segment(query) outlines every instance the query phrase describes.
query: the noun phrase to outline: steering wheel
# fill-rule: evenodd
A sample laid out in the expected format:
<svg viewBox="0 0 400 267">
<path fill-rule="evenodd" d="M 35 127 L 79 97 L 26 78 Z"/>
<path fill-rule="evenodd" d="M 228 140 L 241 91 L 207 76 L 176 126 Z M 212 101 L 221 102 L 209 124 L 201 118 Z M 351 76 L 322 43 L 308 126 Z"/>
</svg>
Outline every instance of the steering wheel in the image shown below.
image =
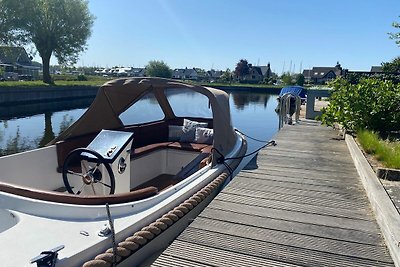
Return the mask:
<svg viewBox="0 0 400 267">
<path fill-rule="evenodd" d="M 115 178 L 112 170 L 110 166 L 100 154 L 92 150 L 84 148 L 78 148 L 71 151 L 66 158 L 63 165 L 62 173 L 64 184 L 68 192 L 72 194 L 80 195 L 85 188 L 89 188 L 89 192 L 93 192 L 94 195 L 103 194 L 104 191 L 106 194 L 114 194 L 115 190 Z M 102 170 L 101 165 L 104 165 L 108 175 L 104 175 L 101 171 Z M 90 157 L 90 161 L 85 160 L 83 163 L 82 160 L 87 159 L 88 153 L 94 157 Z M 85 192 L 88 192 L 86 189 Z"/>
</svg>

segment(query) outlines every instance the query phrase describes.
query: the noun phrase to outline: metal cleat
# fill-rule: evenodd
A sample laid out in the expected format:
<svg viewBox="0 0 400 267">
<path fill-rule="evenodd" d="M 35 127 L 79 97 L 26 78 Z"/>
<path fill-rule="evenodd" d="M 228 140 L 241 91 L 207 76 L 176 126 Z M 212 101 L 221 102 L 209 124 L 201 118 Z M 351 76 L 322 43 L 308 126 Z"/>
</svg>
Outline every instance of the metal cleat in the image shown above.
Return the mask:
<svg viewBox="0 0 400 267">
<path fill-rule="evenodd" d="M 58 253 L 56 253 L 65 247 L 64 245 L 60 245 L 60 246 L 54 248 L 48 251 L 45 251 L 41 252 L 41 254 L 30 260 L 30 264 L 35 263 L 37 264 L 37 267 L 54 267 L 56 264 L 58 257 Z"/>
</svg>

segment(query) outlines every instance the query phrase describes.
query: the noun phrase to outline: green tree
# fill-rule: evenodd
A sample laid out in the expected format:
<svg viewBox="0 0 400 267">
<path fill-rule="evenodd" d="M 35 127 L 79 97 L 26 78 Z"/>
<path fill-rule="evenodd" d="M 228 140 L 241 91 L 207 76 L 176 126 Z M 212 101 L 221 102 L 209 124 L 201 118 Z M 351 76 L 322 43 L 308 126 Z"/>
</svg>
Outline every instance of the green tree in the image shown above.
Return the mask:
<svg viewBox="0 0 400 267">
<path fill-rule="evenodd" d="M 172 76 L 172 70 L 167 64 L 162 61 L 152 60 L 154 61 L 149 61 L 148 65 L 145 68 L 145 75 L 151 77 L 171 78 Z"/>
<path fill-rule="evenodd" d="M 241 78 L 242 79 L 244 79 L 244 76 L 249 74 L 250 72 L 250 70 L 248 62 L 246 59 L 240 59 L 240 60 L 237 64 L 234 71 L 235 75 Z"/>
<path fill-rule="evenodd" d="M 84 0 L 22 0 L 18 1 L 12 0 L 0 0 L 0 25 L 4 22 L 0 29 L 5 31 L 0 36 L 0 41 L 7 44 L 34 44 L 42 60 L 43 68 L 43 82 L 48 83 L 52 83 L 49 68 L 51 55 L 54 55 L 60 64 L 72 64 L 76 63 L 79 53 L 83 52 L 86 48 L 86 42 L 91 34 L 91 29 L 94 22 L 94 17 L 89 11 L 88 6 L 88 2 Z"/>
<path fill-rule="evenodd" d="M 399 110 L 400 96 L 400 84 L 395 84 L 391 81 L 369 78 L 361 78 L 358 84 L 352 84 L 344 79 L 340 78 L 328 84 L 333 87 L 328 106 L 323 109 L 323 113 L 321 117 L 322 122 L 328 125 L 332 125 L 337 122 L 344 126 L 344 128 L 350 131 L 355 131 L 361 129 L 367 129 L 384 134 L 392 131 L 396 132 L 400 130 L 400 114 Z"/>
<path fill-rule="evenodd" d="M 223 73 L 220 78 L 221 81 L 226 82 L 231 82 L 232 78 L 232 73 L 228 67 Z"/>
<path fill-rule="evenodd" d="M 390 38 L 394 40 L 395 40 L 396 44 L 400 46 L 400 32 L 395 32 L 397 33 L 389 33 Z M 400 29 L 400 23 L 396 22 L 393 22 L 392 25 L 394 28 L 399 29 Z"/>
<path fill-rule="evenodd" d="M 395 73 L 400 73 L 400 57 L 397 57 L 392 60 L 393 61 L 387 62 L 382 63 L 382 69 L 384 72 Z"/>
<path fill-rule="evenodd" d="M 300 73 L 301 74 L 297 74 L 296 77 L 296 84 L 300 86 L 303 86 L 305 81 L 305 79 L 304 75 Z"/>
<path fill-rule="evenodd" d="M 284 73 L 283 73 L 281 77 L 282 82 L 286 85 L 293 85 L 295 84 L 295 80 L 293 76 L 288 72 Z"/>
<path fill-rule="evenodd" d="M 198 80 L 200 80 L 201 81 L 206 79 L 207 73 L 204 69 L 199 68 L 195 68 L 195 72 L 196 71 L 198 76 Z"/>
</svg>

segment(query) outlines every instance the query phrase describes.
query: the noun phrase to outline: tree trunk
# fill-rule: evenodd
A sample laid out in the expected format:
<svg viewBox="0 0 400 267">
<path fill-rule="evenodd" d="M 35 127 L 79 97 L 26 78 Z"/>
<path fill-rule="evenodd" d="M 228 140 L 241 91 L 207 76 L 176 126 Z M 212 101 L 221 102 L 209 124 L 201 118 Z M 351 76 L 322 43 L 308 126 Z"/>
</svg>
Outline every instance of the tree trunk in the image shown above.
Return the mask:
<svg viewBox="0 0 400 267">
<path fill-rule="evenodd" d="M 43 82 L 49 84 L 53 84 L 53 82 L 50 75 L 50 71 L 49 69 L 51 53 L 50 54 L 46 54 L 42 56 L 43 72 Z"/>
</svg>

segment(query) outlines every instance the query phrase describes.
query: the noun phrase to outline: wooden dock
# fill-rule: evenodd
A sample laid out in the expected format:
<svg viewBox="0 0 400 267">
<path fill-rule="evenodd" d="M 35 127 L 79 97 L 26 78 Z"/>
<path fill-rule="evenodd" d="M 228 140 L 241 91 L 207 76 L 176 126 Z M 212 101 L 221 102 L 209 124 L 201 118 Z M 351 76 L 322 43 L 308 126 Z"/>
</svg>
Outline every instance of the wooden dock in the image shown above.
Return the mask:
<svg viewBox="0 0 400 267">
<path fill-rule="evenodd" d="M 297 125 L 284 127 L 275 137 L 277 145 L 260 151 L 257 162 L 258 168 L 251 170 L 243 170 L 234 179 L 189 226 L 155 261 L 151 266 L 341 266 L 394 266 L 374 217 L 364 189 L 361 183 L 345 142 L 339 138 L 336 131 L 311 122 L 304 121 Z"/>
</svg>

